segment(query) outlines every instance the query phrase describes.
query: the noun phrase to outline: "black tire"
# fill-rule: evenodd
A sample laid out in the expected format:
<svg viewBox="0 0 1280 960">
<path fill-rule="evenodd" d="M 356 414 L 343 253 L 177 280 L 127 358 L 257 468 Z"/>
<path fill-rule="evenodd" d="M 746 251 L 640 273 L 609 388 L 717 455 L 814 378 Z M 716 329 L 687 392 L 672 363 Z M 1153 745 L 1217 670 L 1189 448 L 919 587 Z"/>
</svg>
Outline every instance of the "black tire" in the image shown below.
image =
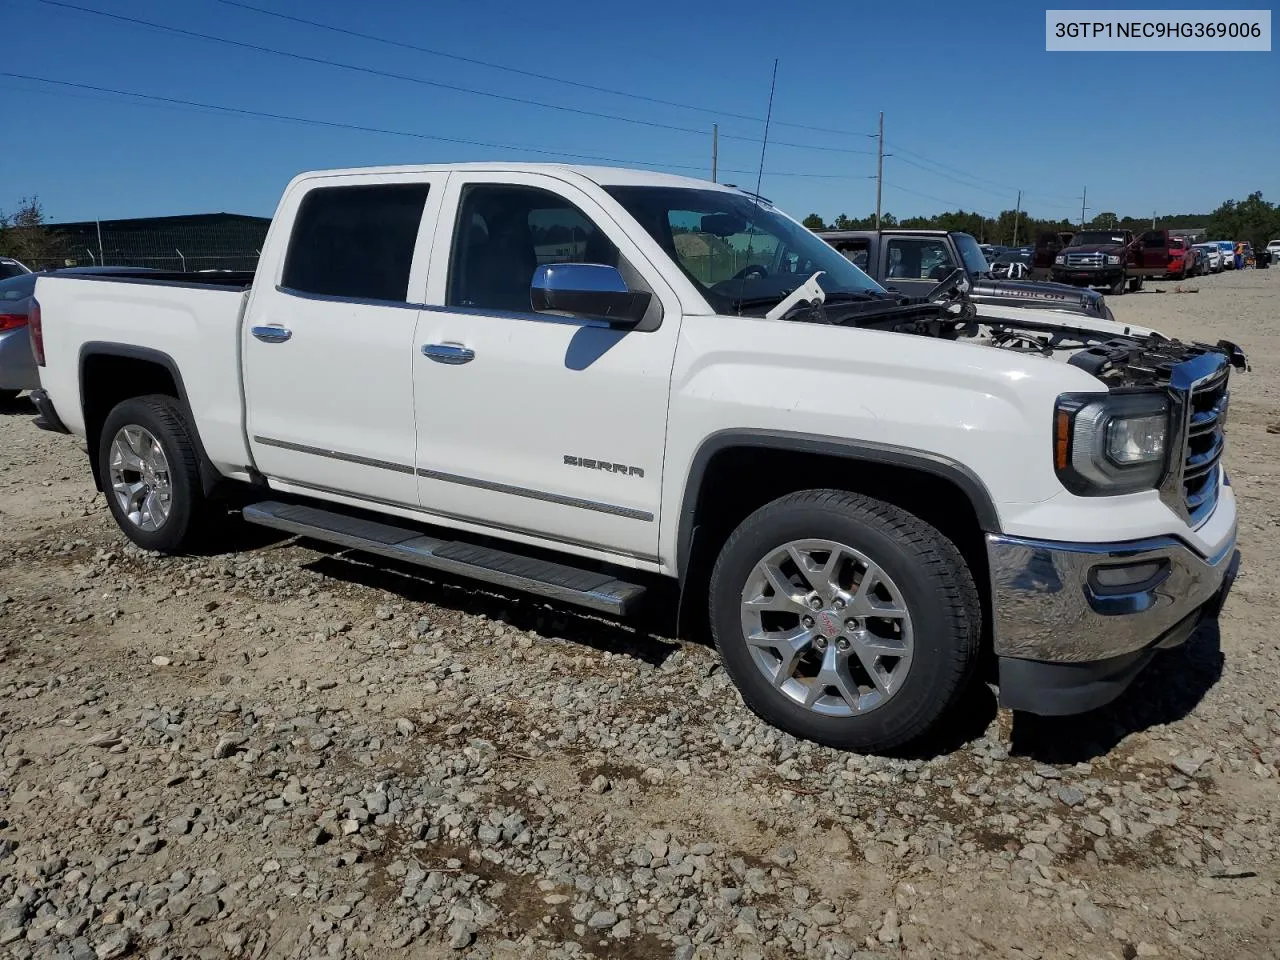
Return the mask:
<svg viewBox="0 0 1280 960">
<path fill-rule="evenodd" d="M 110 510 L 121 529 L 139 547 L 164 553 L 177 553 L 190 549 L 202 538 L 207 529 L 208 506 L 200 479 L 194 432 L 184 417 L 177 399 L 159 394 L 136 397 L 123 401 L 111 410 L 102 427 L 97 452 L 100 475 Z M 144 530 L 131 520 L 117 500 L 111 484 L 111 446 L 118 432 L 126 426 L 138 426 L 150 433 L 160 445 L 168 464 L 170 503 L 168 516 L 155 530 Z"/>
<path fill-rule="evenodd" d="M 1121 274 L 1120 278 L 1113 283 L 1108 290 L 1110 294 L 1117 296 L 1124 295 L 1128 279 L 1126 275 Z"/>
<path fill-rule="evenodd" d="M 982 618 L 980 600 L 972 575 L 957 548 L 935 528 L 896 506 L 854 493 L 830 489 L 803 491 L 785 496 L 755 511 L 732 533 L 721 550 L 710 583 L 710 620 L 715 643 L 726 669 L 750 709 L 767 722 L 794 735 L 832 747 L 868 752 L 891 751 L 920 738 L 938 723 L 961 696 L 973 672 L 979 652 Z M 753 660 L 741 623 L 742 591 L 756 564 L 769 552 L 793 541 L 814 538 L 835 540 L 861 552 L 877 564 L 897 585 L 911 615 L 914 647 L 910 668 L 897 691 L 873 710 L 848 716 L 827 716 L 808 709 L 775 688 Z"/>
<path fill-rule="evenodd" d="M 1129 279 L 1128 284 L 1128 289 L 1131 293 L 1139 291 L 1143 286 L 1144 278 L 1140 277 L 1134 277 Z"/>
</svg>

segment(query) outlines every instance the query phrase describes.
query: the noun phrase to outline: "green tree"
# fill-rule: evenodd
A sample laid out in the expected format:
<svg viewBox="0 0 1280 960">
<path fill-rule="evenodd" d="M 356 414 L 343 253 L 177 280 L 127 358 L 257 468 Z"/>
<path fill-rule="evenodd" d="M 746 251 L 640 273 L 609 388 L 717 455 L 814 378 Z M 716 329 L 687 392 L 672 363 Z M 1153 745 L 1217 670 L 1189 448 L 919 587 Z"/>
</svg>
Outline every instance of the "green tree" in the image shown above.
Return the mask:
<svg viewBox="0 0 1280 960">
<path fill-rule="evenodd" d="M 811 230 L 823 230 L 826 226 L 824 221 L 821 216 L 816 213 L 812 213 L 805 217 L 802 222 L 805 227 Z"/>
<path fill-rule="evenodd" d="M 14 212 L 9 215 L 0 210 L 0 254 L 15 258 L 33 267 L 58 258 L 60 254 L 60 241 L 58 236 L 45 225 L 42 204 L 37 196 L 23 197 Z"/>
<path fill-rule="evenodd" d="M 1255 251 L 1265 248 L 1267 242 L 1280 236 L 1280 207 L 1264 200 L 1261 191 L 1251 193 L 1245 201 L 1227 200 L 1209 216 L 1206 226 L 1210 239 L 1221 239 L 1250 242 Z"/>
</svg>

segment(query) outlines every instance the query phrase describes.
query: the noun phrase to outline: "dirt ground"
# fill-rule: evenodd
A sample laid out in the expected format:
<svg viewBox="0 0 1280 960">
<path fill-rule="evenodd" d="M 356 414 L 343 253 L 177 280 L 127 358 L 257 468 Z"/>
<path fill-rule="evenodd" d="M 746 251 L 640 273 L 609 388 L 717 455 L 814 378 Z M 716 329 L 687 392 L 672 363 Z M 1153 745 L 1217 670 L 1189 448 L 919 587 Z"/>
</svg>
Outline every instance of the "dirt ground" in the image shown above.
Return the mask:
<svg viewBox="0 0 1280 960">
<path fill-rule="evenodd" d="M 1259 958 L 1280 956 L 1280 712 L 1280 595 L 1280 269 L 1162 283 L 1110 300 L 1118 317 L 1194 340 L 1234 339 L 1247 350 L 1253 371 L 1234 375 L 1228 465 L 1240 502 L 1240 574 L 1218 621 L 1158 659 L 1118 703 L 1086 716 L 1042 721 L 997 710 L 990 690 L 978 688 L 948 736 L 912 758 L 857 757 L 794 741 L 750 717 L 708 649 L 647 630 L 330 551 L 316 544 L 231 531 L 236 550 L 174 560 L 140 553 L 115 529 L 76 440 L 37 431 L 25 399 L 0 410 L 0 954 L 17 958 L 505 957 L 1128 958 Z"/>
</svg>

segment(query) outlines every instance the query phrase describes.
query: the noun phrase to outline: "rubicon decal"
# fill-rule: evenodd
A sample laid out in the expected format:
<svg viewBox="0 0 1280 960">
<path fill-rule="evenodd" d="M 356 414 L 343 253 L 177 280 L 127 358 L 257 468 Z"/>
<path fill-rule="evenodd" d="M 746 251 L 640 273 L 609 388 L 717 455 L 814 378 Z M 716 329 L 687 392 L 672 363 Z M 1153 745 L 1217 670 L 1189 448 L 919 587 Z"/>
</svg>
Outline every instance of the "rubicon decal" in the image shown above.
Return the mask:
<svg viewBox="0 0 1280 960">
<path fill-rule="evenodd" d="M 586 458 L 569 455 L 564 455 L 563 460 L 565 465 L 597 470 L 628 476 L 644 477 L 645 473 L 643 468 L 598 459 Z"/>
</svg>

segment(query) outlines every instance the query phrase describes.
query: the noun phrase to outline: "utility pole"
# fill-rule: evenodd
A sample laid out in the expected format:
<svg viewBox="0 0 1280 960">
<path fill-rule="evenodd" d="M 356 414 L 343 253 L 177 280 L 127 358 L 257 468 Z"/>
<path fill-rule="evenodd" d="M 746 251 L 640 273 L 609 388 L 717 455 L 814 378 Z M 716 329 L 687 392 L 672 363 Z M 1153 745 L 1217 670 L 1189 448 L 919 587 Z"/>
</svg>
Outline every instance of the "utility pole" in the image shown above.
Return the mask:
<svg viewBox="0 0 1280 960">
<path fill-rule="evenodd" d="M 1157 218 L 1156 211 L 1153 210 L 1152 225 L 1153 232 L 1156 228 L 1156 220 Z"/>
<path fill-rule="evenodd" d="M 883 181 L 884 135 L 884 113 L 880 110 L 879 117 L 878 156 L 877 189 L 875 227 L 878 232 L 881 226 L 881 205 Z"/>
<path fill-rule="evenodd" d="M 1013 233 L 1013 241 L 1012 246 L 1017 248 L 1018 223 L 1020 215 L 1021 191 L 1020 189 L 1018 192 Z"/>
<path fill-rule="evenodd" d="M 712 157 L 711 164 L 711 179 L 713 183 L 717 182 L 718 150 L 718 123 L 713 123 Z"/>
<path fill-rule="evenodd" d="M 1080 229 L 1083 230 L 1085 222 L 1085 212 L 1087 208 L 1085 204 L 1087 196 L 1087 185 L 1082 190 L 1082 201 L 1080 225 Z"/>
<path fill-rule="evenodd" d="M 99 219 L 95 218 L 99 251 L 98 264 L 105 264 L 105 259 L 100 221 Z"/>
</svg>

